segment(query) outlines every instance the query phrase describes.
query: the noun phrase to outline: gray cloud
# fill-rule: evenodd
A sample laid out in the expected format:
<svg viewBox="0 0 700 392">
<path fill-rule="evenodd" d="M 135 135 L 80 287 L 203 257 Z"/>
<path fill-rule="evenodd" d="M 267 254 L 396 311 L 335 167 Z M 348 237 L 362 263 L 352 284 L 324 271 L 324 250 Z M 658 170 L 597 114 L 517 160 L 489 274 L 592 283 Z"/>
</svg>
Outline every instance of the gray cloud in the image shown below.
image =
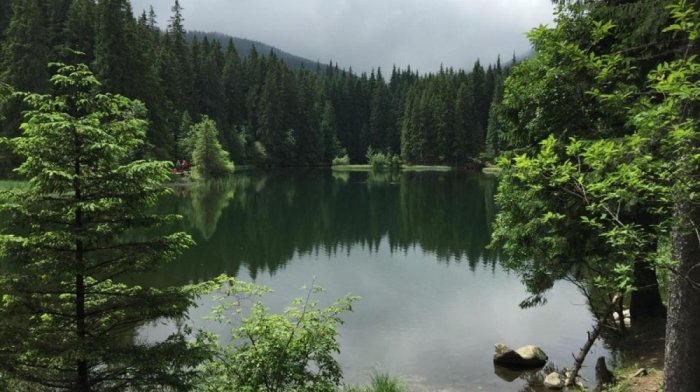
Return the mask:
<svg viewBox="0 0 700 392">
<path fill-rule="evenodd" d="M 192 30 L 217 31 L 235 36 L 261 41 L 291 53 L 324 63 L 330 60 L 337 61 L 341 67 L 351 67 L 358 71 L 367 71 L 380 65 L 387 73 L 393 64 L 404 68 L 408 65 L 423 72 L 436 71 L 442 63 L 447 67 L 469 68 L 478 57 L 485 63 L 494 62 L 498 54 L 508 60 L 513 53 L 523 54 L 529 51 L 529 44 L 524 34 L 534 26 L 552 21 L 552 0 L 180 0 L 184 9 L 185 27 Z M 132 0 L 134 10 L 139 13 L 150 5 L 154 7 L 162 27 L 166 26 L 174 0 Z"/>
</svg>

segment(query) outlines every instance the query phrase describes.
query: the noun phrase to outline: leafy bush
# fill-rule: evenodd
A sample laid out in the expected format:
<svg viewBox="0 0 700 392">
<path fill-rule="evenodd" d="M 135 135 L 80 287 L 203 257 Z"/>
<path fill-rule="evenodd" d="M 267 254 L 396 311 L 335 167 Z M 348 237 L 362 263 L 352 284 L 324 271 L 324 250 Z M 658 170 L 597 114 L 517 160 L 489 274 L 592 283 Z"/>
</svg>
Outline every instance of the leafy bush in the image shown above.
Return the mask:
<svg viewBox="0 0 700 392">
<path fill-rule="evenodd" d="M 350 159 L 349 157 L 346 153 L 345 155 L 337 157 L 335 157 L 332 161 L 332 165 L 335 166 L 349 165 L 350 163 Z"/>
<path fill-rule="evenodd" d="M 336 328 L 342 321 L 339 314 L 351 310 L 352 303 L 358 298 L 350 296 L 338 300 L 326 308 L 320 308 L 317 302 L 310 300 L 311 294 L 321 291 L 317 286 L 310 290 L 306 299 L 297 299 L 285 310 L 284 314 L 273 314 L 260 301 L 254 304 L 249 314 L 233 329 L 231 343 L 222 349 L 218 359 L 205 365 L 205 385 L 199 389 L 208 392 L 219 391 L 266 392 L 281 391 L 304 392 L 328 392 L 337 391 L 342 382 L 342 374 L 340 366 L 334 357 L 339 351 Z M 216 312 L 218 319 L 225 320 L 223 307 Z"/>
<path fill-rule="evenodd" d="M 266 163 L 268 159 L 268 155 L 266 150 L 263 144 L 259 141 L 255 141 L 252 145 L 251 150 L 249 154 L 253 163 L 257 165 L 261 165 Z"/>
<path fill-rule="evenodd" d="M 400 170 L 402 162 L 400 156 L 392 154 L 393 153 L 389 152 L 385 154 L 381 152 L 372 150 L 372 147 L 369 147 L 366 154 L 367 161 L 373 170 L 381 171 L 390 170 Z"/>
</svg>

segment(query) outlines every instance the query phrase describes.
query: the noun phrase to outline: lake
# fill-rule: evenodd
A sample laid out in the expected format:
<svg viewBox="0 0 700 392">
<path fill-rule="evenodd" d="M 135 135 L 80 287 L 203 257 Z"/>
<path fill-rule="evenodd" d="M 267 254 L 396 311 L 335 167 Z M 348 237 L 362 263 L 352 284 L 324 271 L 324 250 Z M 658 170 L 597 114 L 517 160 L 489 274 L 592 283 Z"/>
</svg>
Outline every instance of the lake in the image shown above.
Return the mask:
<svg viewBox="0 0 700 392">
<path fill-rule="evenodd" d="M 341 349 L 339 357 L 347 384 L 365 383 L 374 369 L 402 377 L 415 391 L 526 391 L 525 376 L 511 381 L 509 375 L 496 375 L 492 360 L 495 343 L 502 342 L 514 347 L 530 344 L 540 345 L 557 367 L 572 366 L 572 353 L 578 352 L 593 321 L 584 298 L 572 284 L 561 282 L 552 287 L 545 306 L 523 310 L 517 305 L 528 296 L 518 277 L 499 268 L 497 251 L 486 249 L 496 211 L 493 201 L 496 178 L 467 172 L 407 172 L 395 175 L 354 172 L 334 172 L 328 169 L 288 170 L 238 172 L 232 179 L 175 187 L 175 194 L 160 203 L 160 212 L 177 212 L 185 217 L 176 228 L 190 232 L 198 244 L 160 272 L 148 276 L 148 281 L 161 286 L 201 281 L 225 273 L 274 288 L 274 292 L 263 299 L 273 310 L 281 310 L 292 298 L 306 295 L 300 288 L 314 282 L 328 289 L 320 299 L 325 303 L 349 293 L 362 297 L 339 329 Z M 206 298 L 190 313 L 196 326 L 220 333 L 224 341 L 229 328 L 203 319 L 209 313 L 212 303 Z M 593 383 L 594 359 L 609 352 L 598 343 L 589 356 L 582 375 Z M 152 339 L 167 335 L 170 326 L 152 326 L 141 333 Z"/>
</svg>

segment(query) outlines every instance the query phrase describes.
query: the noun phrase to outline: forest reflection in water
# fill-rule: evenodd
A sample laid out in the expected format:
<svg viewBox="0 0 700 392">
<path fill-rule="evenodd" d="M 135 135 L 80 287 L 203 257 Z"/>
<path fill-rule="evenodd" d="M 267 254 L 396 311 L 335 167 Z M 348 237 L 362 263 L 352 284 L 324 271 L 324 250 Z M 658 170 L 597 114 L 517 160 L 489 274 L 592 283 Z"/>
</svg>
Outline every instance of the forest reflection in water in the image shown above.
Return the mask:
<svg viewBox="0 0 700 392">
<path fill-rule="evenodd" d="M 322 303 L 351 293 L 362 297 L 339 330 L 340 360 L 347 383 L 363 383 L 374 368 L 404 377 L 414 391 L 486 390 L 507 392 L 527 388 L 527 379 L 541 378 L 539 374 L 503 377 L 492 365 L 493 345 L 498 342 L 514 345 L 540 344 L 557 366 L 570 366 L 572 351 L 579 348 L 592 319 L 584 298 L 574 285 L 558 281 L 550 291 L 547 306 L 524 310 L 517 305 L 528 296 L 518 277 L 503 270 L 498 263 L 498 252 L 487 248 L 495 212 L 493 197 L 496 187 L 496 178 L 468 172 L 420 172 L 388 173 L 336 172 L 322 168 L 240 172 L 229 179 L 174 186 L 175 193 L 159 203 L 160 212 L 180 213 L 184 220 L 169 228 L 190 232 L 198 244 L 160 271 L 138 279 L 144 283 L 161 286 L 201 281 L 224 273 L 271 287 L 275 291 L 263 300 L 274 311 L 280 311 L 294 298 L 305 294 L 299 288 L 314 281 L 327 288 Z M 204 297 L 190 315 L 195 327 L 210 330 L 226 340 L 229 326 L 215 325 L 205 320 L 213 304 Z M 583 374 L 593 380 L 592 363 L 598 355 L 608 355 L 606 348 L 596 345 Z M 156 339 L 165 335 L 171 326 L 155 326 L 141 333 Z"/>
<path fill-rule="evenodd" d="M 466 262 L 473 269 L 477 264 L 495 262 L 494 252 L 486 249 L 490 236 L 490 224 L 494 215 L 493 195 L 496 185 L 495 178 L 465 172 L 431 173 L 367 173 L 288 169 L 284 170 L 243 172 L 228 179 L 174 186 L 175 194 L 160 203 L 160 212 L 178 213 L 185 219 L 175 229 L 189 231 L 198 244 L 173 265 L 167 267 L 172 273 L 156 275 L 171 284 L 207 279 L 224 273 L 237 276 L 242 265 L 253 278 L 262 272 L 274 273 L 298 254 L 320 253 L 329 255 L 347 251 L 356 244 L 375 251 L 385 236 L 392 252 L 404 252 L 415 245 L 433 254 L 442 262 Z"/>
</svg>

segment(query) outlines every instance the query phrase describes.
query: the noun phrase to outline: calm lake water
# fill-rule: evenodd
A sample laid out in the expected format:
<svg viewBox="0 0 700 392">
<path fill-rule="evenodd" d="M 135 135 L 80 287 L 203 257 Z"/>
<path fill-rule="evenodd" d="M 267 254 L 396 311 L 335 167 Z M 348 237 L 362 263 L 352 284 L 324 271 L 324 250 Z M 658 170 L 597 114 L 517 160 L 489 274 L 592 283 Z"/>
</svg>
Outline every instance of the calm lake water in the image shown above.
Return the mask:
<svg viewBox="0 0 700 392">
<path fill-rule="evenodd" d="M 582 346 L 593 320 L 583 297 L 572 284 L 558 283 L 549 293 L 546 306 L 524 310 L 517 306 L 528 295 L 517 277 L 499 268 L 497 252 L 486 249 L 495 212 L 493 197 L 497 183 L 493 177 L 460 172 L 438 173 L 432 172 L 379 175 L 368 173 L 340 173 L 318 169 L 237 173 L 232 179 L 177 188 L 176 194 L 160 203 L 161 212 L 178 212 L 185 218 L 177 227 L 192 234 L 197 243 L 176 262 L 147 280 L 163 285 L 197 282 L 225 273 L 269 286 L 275 291 L 263 299 L 273 310 L 280 310 L 293 298 L 306 294 L 300 288 L 314 281 L 328 289 L 321 299 L 325 303 L 349 293 L 362 297 L 340 328 L 341 362 L 347 384 L 365 383 L 373 369 L 403 377 L 415 391 L 509 391 L 528 390 L 524 378 L 498 377 L 492 363 L 494 343 L 502 342 L 515 347 L 528 344 L 539 344 L 557 367 L 572 366 L 572 354 Z M 225 341 L 229 328 L 204 320 L 212 305 L 209 299 L 202 299 L 200 306 L 191 312 L 195 325 L 219 333 Z M 594 359 L 608 352 L 598 344 L 590 355 L 582 375 L 592 382 Z M 141 332 L 153 340 L 166 334 L 170 326 L 153 326 Z"/>
</svg>

